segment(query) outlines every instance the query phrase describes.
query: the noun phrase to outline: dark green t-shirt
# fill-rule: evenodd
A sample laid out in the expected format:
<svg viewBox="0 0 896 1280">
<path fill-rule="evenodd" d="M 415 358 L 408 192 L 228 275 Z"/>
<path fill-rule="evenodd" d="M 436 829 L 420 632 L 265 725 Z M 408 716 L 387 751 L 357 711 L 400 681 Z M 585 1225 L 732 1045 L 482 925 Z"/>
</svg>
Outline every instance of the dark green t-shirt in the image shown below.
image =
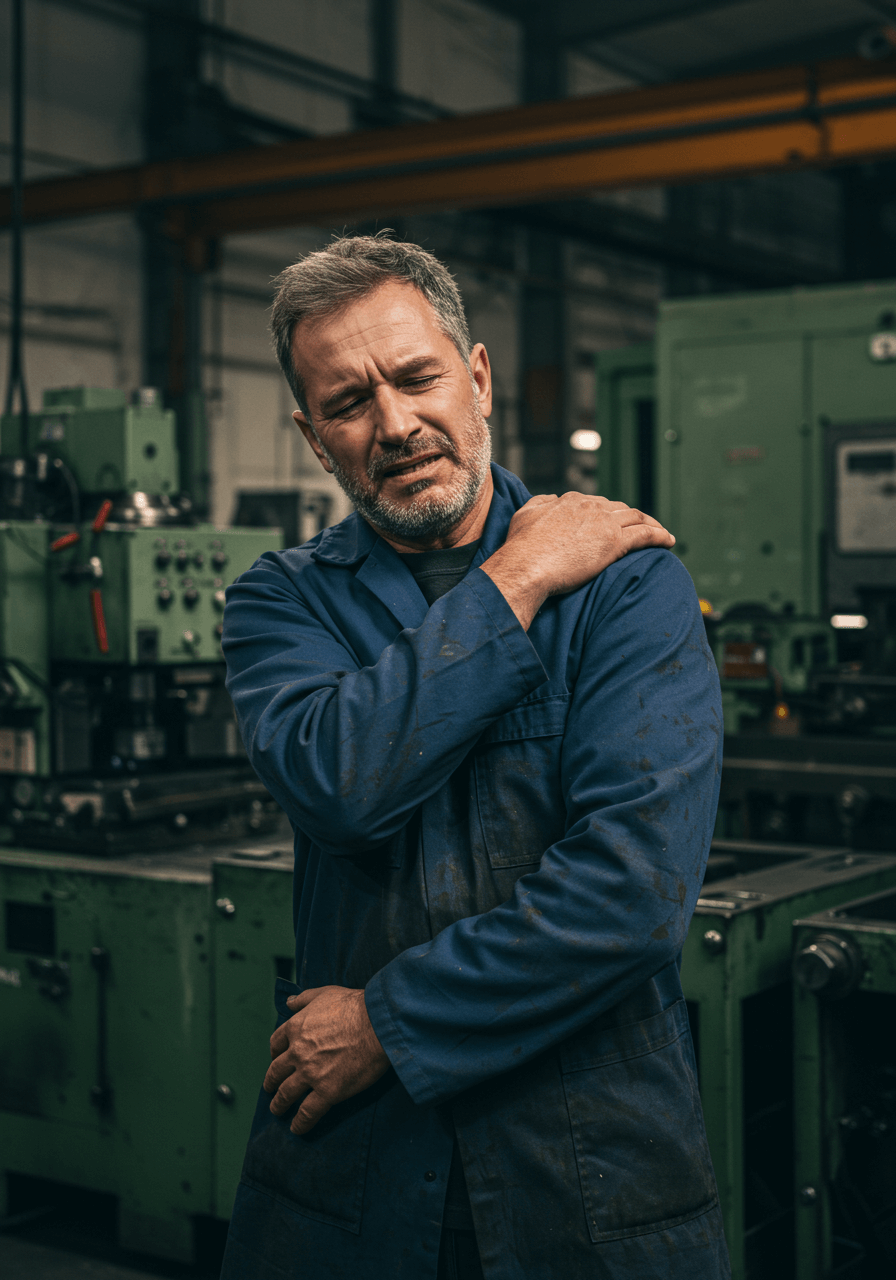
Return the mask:
<svg viewBox="0 0 896 1280">
<path fill-rule="evenodd" d="M 415 553 L 401 553 L 401 557 L 415 578 L 429 606 L 461 581 L 468 571 L 481 542 L 477 541 L 459 546 Z"/>
<path fill-rule="evenodd" d="M 460 582 L 467 573 L 480 545 L 478 540 L 461 546 L 416 553 L 402 553 L 402 559 L 415 578 L 429 607 L 433 605 L 440 597 Z M 450 1229 L 473 1231 L 474 1225 L 458 1145 L 455 1140 L 445 1202 L 444 1225 Z"/>
</svg>

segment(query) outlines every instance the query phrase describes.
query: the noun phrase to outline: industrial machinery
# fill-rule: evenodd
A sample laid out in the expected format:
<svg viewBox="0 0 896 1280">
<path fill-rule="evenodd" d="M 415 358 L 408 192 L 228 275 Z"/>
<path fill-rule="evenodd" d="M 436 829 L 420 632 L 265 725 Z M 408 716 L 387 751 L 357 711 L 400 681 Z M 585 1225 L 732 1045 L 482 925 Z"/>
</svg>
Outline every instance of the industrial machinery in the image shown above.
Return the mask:
<svg viewBox="0 0 896 1280">
<path fill-rule="evenodd" d="M 43 408 L 25 419 L 11 413 L 3 419 L 0 440 L 0 816 L 8 842 L 103 853 L 273 829 L 280 814 L 245 758 L 224 680 L 220 641 L 226 585 L 266 550 L 282 545 L 277 529 L 219 529 L 193 518 L 188 499 L 177 494 L 178 460 L 173 412 L 162 409 L 153 390 L 143 389 L 132 404 L 121 391 L 72 388 L 45 392 Z"/>
<path fill-rule="evenodd" d="M 797 920 L 794 926 L 794 991 L 796 1128 L 797 1280 L 875 1280 L 896 1271 L 896 1036 L 896 892 L 888 890 Z"/>
<path fill-rule="evenodd" d="M 794 1170 L 792 1065 L 793 1057 L 790 971 L 792 923 L 796 916 L 827 909 L 859 895 L 896 887 L 896 857 L 811 847 L 714 841 L 710 858 L 710 871 L 699 898 L 683 952 L 681 974 L 695 1046 L 701 1096 L 735 1280 L 792 1280 L 794 1272 Z"/>
<path fill-rule="evenodd" d="M 0 1214 L 42 1207 L 46 1183 L 62 1183 L 115 1198 L 118 1239 L 126 1248 L 190 1262 L 202 1223 L 229 1218 L 256 1099 L 268 1062 L 267 1043 L 274 1021 L 272 993 L 275 977 L 292 975 L 294 944 L 290 913 L 292 857 L 288 842 L 268 840 L 214 855 L 208 847 L 98 858 L 83 854 L 0 849 L 0 1027 L 0 1195 L 8 1194 Z"/>
<path fill-rule="evenodd" d="M 668 302 L 661 305 L 656 344 L 598 356 L 599 491 L 647 509 L 676 533 L 676 551 L 695 579 L 722 682 L 726 737 L 719 835 L 890 849 L 896 806 L 896 647 L 892 638 L 896 607 L 896 284 L 870 284 Z"/>
</svg>

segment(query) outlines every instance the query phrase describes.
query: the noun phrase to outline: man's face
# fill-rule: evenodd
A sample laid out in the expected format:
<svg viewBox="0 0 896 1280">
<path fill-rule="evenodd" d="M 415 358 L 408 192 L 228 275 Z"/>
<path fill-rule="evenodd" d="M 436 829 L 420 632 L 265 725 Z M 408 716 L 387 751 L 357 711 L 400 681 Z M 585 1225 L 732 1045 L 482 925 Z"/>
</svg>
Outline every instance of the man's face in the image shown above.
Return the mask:
<svg viewBox="0 0 896 1280">
<path fill-rule="evenodd" d="M 412 285 L 392 280 L 332 316 L 297 325 L 292 356 L 305 384 L 310 423 L 299 410 L 293 415 L 326 470 L 332 473 L 363 516 L 388 537 L 425 541 L 443 538 L 474 509 L 489 478 L 490 438 L 485 418 L 491 408 L 490 373 L 487 354 L 480 343 L 473 349 L 468 370 L 451 340 L 439 329 L 434 310 L 421 293 Z"/>
</svg>

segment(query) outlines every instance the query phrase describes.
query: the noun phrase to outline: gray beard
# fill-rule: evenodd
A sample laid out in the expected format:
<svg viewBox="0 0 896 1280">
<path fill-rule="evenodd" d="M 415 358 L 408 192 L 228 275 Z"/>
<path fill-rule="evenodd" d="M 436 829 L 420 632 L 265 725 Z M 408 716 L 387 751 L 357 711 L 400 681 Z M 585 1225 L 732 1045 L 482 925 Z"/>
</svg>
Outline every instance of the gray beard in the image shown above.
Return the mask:
<svg viewBox="0 0 896 1280">
<path fill-rule="evenodd" d="M 491 439 L 487 424 L 475 401 L 471 406 L 459 451 L 449 438 L 439 431 L 414 439 L 413 445 L 396 447 L 372 460 L 365 477 L 347 473 L 321 444 L 334 476 L 361 516 L 383 533 L 399 538 L 440 538 L 446 536 L 471 510 L 487 476 L 491 455 Z M 398 503 L 379 494 L 374 486 L 387 469 L 437 449 L 455 463 L 457 474 L 445 493 Z M 412 495 L 424 494 L 433 482 L 427 478 L 407 486 Z"/>
</svg>

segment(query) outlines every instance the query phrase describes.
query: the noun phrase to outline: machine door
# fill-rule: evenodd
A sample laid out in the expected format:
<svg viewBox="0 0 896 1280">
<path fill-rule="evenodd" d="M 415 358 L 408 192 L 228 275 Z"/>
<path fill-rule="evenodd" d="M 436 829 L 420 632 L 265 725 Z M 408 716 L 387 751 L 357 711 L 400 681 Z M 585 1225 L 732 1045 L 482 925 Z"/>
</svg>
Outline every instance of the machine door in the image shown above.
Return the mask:
<svg viewBox="0 0 896 1280">
<path fill-rule="evenodd" d="M 0 1112 L 97 1129 L 103 1122 L 103 1108 L 94 1090 L 105 1082 L 100 1080 L 99 976 L 91 964 L 91 949 L 95 942 L 93 921 L 77 875 L 20 866 L 0 865 L 0 908 L 2 912 L 0 950 Z"/>
<path fill-rule="evenodd" d="M 295 943 L 292 922 L 292 850 L 255 862 L 232 858 L 215 863 L 214 872 L 215 1040 L 215 1077 L 217 1093 L 215 1184 L 215 1211 L 218 1217 L 229 1218 L 261 1084 L 270 1061 L 269 1040 L 275 1026 L 274 987 L 277 976 L 293 980 Z"/>
<path fill-rule="evenodd" d="M 799 338 L 773 337 L 753 340 L 682 345 L 671 350 L 671 415 L 662 426 L 661 455 L 663 506 L 660 514 L 678 540 L 677 551 L 691 573 L 699 593 L 722 611 L 736 604 L 761 603 L 776 611 L 789 604 L 798 615 L 810 609 L 814 565 L 805 518 L 804 469 L 808 441 L 803 431 L 802 344 Z"/>
</svg>

